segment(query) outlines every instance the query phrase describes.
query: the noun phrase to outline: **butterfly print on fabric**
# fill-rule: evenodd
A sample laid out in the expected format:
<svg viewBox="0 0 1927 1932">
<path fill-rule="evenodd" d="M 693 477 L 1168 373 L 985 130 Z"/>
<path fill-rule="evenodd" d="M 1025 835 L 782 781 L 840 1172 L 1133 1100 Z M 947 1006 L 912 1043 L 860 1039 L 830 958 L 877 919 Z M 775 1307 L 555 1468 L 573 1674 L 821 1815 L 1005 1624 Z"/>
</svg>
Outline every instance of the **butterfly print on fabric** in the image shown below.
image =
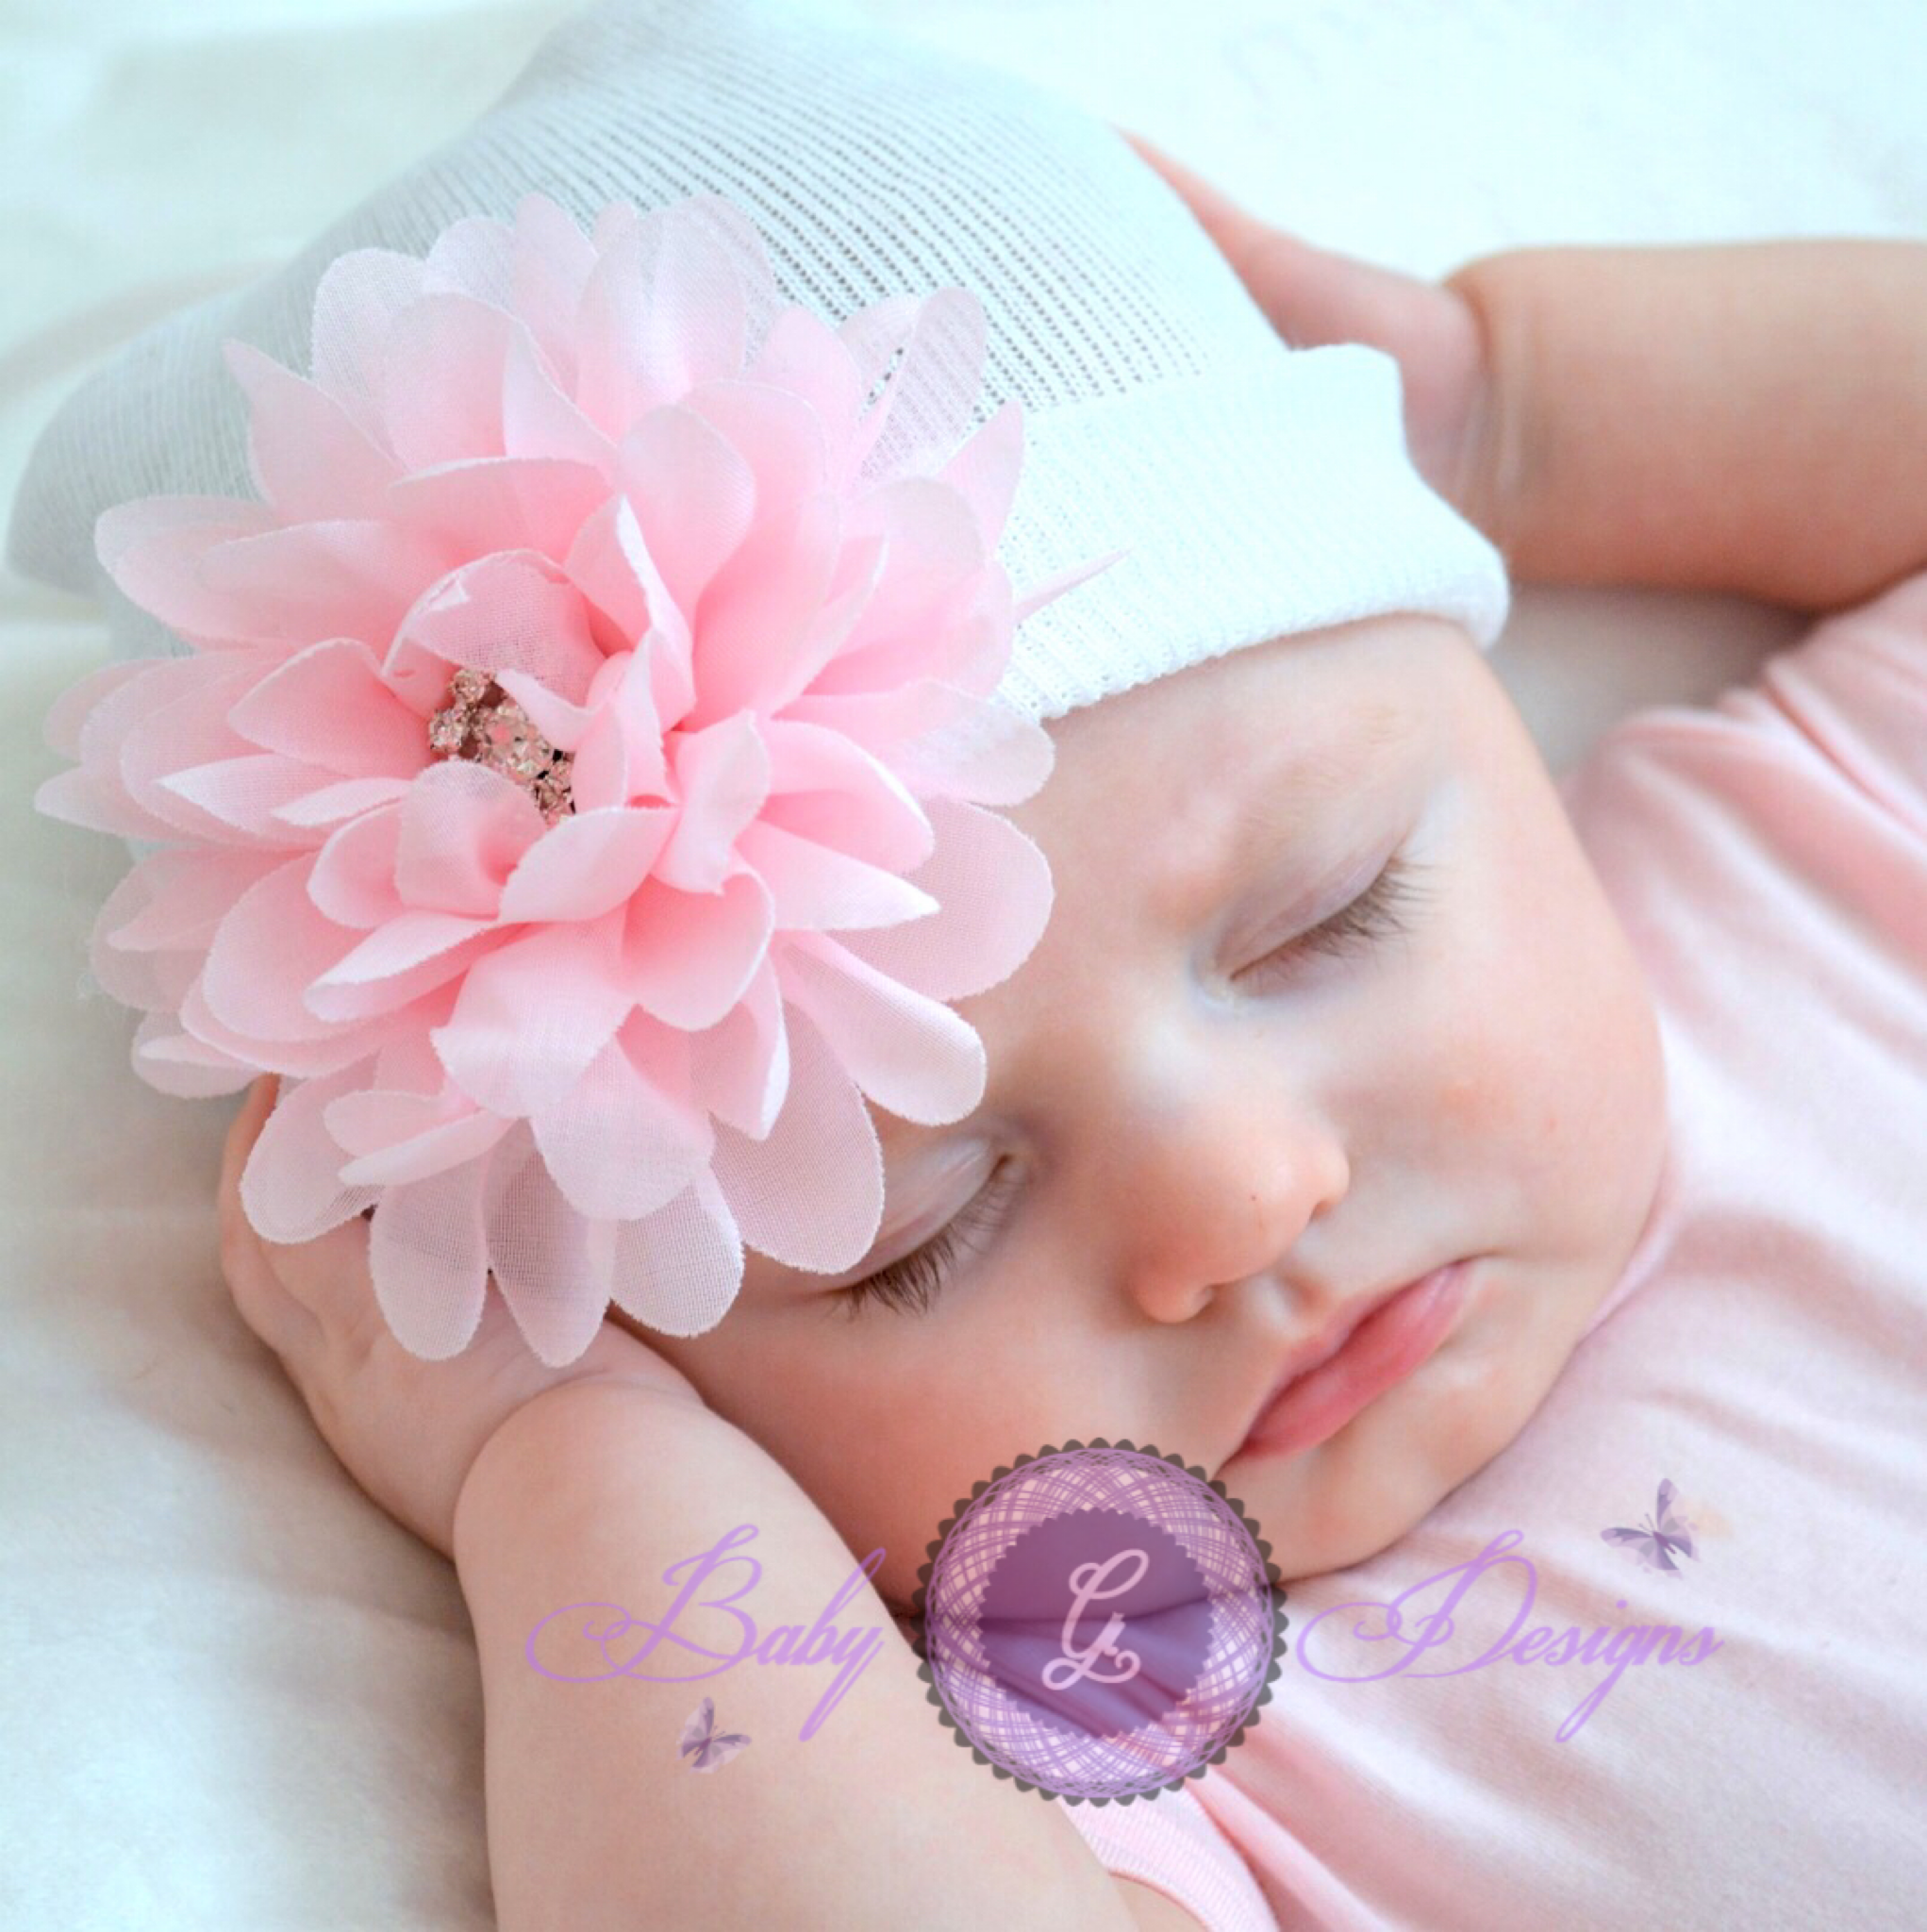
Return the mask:
<svg viewBox="0 0 1927 1932">
<path fill-rule="evenodd" d="M 683 1726 L 679 1742 L 679 1757 L 687 1760 L 690 1769 L 700 1772 L 710 1772 L 726 1763 L 753 1741 L 749 1736 L 742 1734 L 716 1734 L 714 1701 L 706 1695 Z"/>
<path fill-rule="evenodd" d="M 1601 1532 L 1603 1541 L 1628 1549 L 1645 1569 L 1674 1574 L 1682 1574 L 1674 1557 L 1682 1556 L 1699 1560 L 1694 1540 L 1696 1524 L 1673 1509 L 1678 1493 L 1670 1479 L 1660 1480 L 1655 1511 L 1638 1527 L 1611 1527 Z"/>
</svg>

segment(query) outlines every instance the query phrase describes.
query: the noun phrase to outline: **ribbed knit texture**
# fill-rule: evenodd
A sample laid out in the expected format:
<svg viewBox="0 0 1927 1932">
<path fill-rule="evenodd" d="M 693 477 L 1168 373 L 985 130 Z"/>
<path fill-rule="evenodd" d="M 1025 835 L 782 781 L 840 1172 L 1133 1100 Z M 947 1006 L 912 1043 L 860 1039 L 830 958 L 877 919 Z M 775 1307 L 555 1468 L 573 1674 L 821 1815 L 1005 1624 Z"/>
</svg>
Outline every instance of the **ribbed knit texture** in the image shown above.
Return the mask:
<svg viewBox="0 0 1927 1932">
<path fill-rule="evenodd" d="M 1396 360 L 1362 344 L 1289 350 L 1179 198 L 1113 128 L 1049 92 L 791 0 L 605 0 L 556 28 L 502 100 L 472 126 L 334 224 L 279 273 L 153 326 L 68 398 L 33 450 L 10 519 L 8 558 L 21 572 L 102 599 L 125 655 L 183 648 L 118 593 L 93 558 L 93 521 L 111 504 L 154 493 L 253 497 L 242 398 L 219 352 L 231 335 L 308 374 L 308 317 L 321 271 L 344 250 L 376 245 L 420 257 L 439 231 L 466 214 L 509 220 L 522 194 L 544 190 L 585 224 L 612 196 L 649 208 L 708 189 L 736 199 L 761 229 L 783 296 L 838 324 L 862 304 L 961 285 L 982 301 L 988 328 L 980 421 L 1010 396 L 1025 409 L 1025 471 L 998 552 L 1019 593 L 1116 549 L 1128 556 L 1023 621 L 999 696 L 1039 722 L 1268 638 L 1401 609 L 1458 621 L 1483 648 L 1500 634 L 1509 603 L 1503 561 L 1489 543 L 1423 483 L 1407 458 Z"/>
</svg>

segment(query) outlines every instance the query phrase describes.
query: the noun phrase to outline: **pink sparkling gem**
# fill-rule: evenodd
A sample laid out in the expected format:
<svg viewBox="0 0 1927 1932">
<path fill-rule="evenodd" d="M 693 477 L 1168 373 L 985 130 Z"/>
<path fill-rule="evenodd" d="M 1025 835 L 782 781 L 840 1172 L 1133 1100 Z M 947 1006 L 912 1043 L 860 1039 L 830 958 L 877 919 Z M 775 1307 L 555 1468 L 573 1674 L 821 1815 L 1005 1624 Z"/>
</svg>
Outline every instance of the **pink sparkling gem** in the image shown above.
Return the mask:
<svg viewBox="0 0 1927 1932">
<path fill-rule="evenodd" d="M 554 747 L 537 731 L 524 710 L 484 672 L 462 666 L 453 675 L 443 707 L 433 714 L 426 728 L 430 749 L 439 757 L 463 758 L 498 771 L 527 791 L 549 824 L 573 810 L 571 784 L 572 756 Z"/>
</svg>

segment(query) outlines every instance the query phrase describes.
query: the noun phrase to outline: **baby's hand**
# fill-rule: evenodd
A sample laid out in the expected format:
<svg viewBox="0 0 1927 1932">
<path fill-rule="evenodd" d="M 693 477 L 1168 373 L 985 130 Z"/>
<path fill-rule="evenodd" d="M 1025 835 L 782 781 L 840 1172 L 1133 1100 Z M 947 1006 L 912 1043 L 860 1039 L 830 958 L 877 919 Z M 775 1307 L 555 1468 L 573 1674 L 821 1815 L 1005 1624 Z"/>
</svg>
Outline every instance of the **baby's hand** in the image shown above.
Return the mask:
<svg viewBox="0 0 1927 1932">
<path fill-rule="evenodd" d="M 1458 290 L 1315 247 L 1250 214 L 1204 180 L 1127 128 L 1119 130 L 1143 158 L 1181 195 L 1278 332 L 1294 348 L 1360 341 L 1394 355 L 1402 370 L 1406 437 L 1413 462 L 1429 485 L 1490 539 L 1502 541 L 1503 520 L 1497 491 L 1493 384 L 1483 327 L 1471 303 Z"/>
<path fill-rule="evenodd" d="M 607 1320 L 584 1356 L 562 1369 L 549 1369 L 533 1355 L 492 1283 L 477 1332 L 464 1352 L 443 1361 L 424 1361 L 396 1341 L 379 1309 L 368 1263 L 369 1224 L 359 1216 L 316 1240 L 291 1246 L 265 1241 L 247 1221 L 239 1194 L 240 1174 L 274 1102 L 277 1080 L 265 1075 L 254 1083 L 227 1135 L 219 1196 L 223 1272 L 244 1320 L 275 1354 L 302 1395 L 322 1435 L 362 1489 L 401 1524 L 452 1559 L 455 1510 L 465 1478 L 486 1441 L 514 1410 L 553 1386 L 591 1376 L 639 1383 L 700 1405 L 700 1396 L 686 1377 L 634 1335 Z"/>
</svg>

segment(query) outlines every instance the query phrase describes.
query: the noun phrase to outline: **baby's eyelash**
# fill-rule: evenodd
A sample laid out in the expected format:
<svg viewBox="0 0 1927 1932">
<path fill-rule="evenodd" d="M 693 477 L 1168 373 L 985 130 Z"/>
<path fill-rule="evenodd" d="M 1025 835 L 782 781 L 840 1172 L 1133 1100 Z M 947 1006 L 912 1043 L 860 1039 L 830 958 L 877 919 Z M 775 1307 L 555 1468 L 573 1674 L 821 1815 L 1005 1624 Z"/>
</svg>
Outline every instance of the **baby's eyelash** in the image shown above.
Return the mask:
<svg viewBox="0 0 1927 1932">
<path fill-rule="evenodd" d="M 1318 926 L 1273 950 L 1259 966 L 1309 950 L 1337 954 L 1409 931 L 1400 913 L 1407 907 L 1422 902 L 1425 896 L 1418 882 L 1426 868 L 1395 852 L 1371 885 L 1344 908 Z"/>
<path fill-rule="evenodd" d="M 872 1301 L 902 1311 L 927 1314 L 947 1280 L 967 1236 L 993 1223 L 1011 1186 L 1007 1161 L 1001 1164 L 988 1182 L 939 1234 L 915 1252 L 849 1288 L 836 1291 L 833 1297 L 844 1320 L 857 1316 Z"/>
</svg>

